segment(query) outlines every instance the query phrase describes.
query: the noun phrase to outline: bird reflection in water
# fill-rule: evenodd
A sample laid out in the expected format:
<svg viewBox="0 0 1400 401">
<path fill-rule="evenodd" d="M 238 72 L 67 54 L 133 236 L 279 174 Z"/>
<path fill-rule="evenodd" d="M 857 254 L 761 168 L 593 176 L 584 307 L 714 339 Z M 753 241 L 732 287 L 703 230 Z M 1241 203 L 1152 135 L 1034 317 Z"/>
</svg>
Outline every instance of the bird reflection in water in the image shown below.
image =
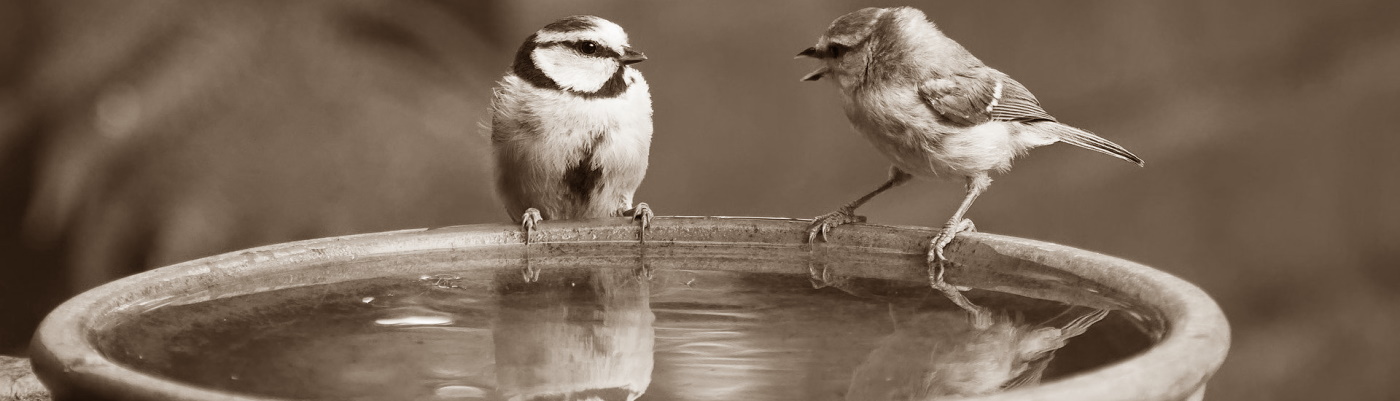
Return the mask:
<svg viewBox="0 0 1400 401">
<path fill-rule="evenodd" d="M 1109 311 L 1099 308 L 1059 326 L 1047 326 L 1050 322 L 1037 325 L 1024 323 L 1021 318 L 1002 313 L 995 315 L 992 325 L 985 329 L 974 328 L 962 313 L 944 310 L 924 310 L 901 312 L 891 303 L 890 312 L 895 327 L 854 371 L 846 400 L 879 401 L 923 400 L 945 397 L 985 395 L 1007 389 L 1038 384 L 1055 351 L 1065 346 L 1069 339 L 1082 334 L 1092 325 L 1105 318 Z"/>
<path fill-rule="evenodd" d="M 844 296 L 807 288 L 781 286 L 769 280 L 700 272 L 675 272 L 649 281 L 639 269 L 550 269 L 536 282 L 522 282 L 516 274 L 498 282 L 500 313 L 493 330 L 498 396 L 507 400 L 635 400 L 652 386 L 653 373 L 660 375 L 653 395 L 665 399 L 711 399 L 698 394 L 755 399 L 794 399 L 783 394 L 822 398 L 825 394 L 852 400 L 924 400 L 942 397 L 982 395 L 1039 383 L 1056 351 L 1106 317 L 1109 310 L 1072 307 L 1045 321 L 1027 322 L 1020 312 L 993 312 L 991 326 L 978 330 L 960 309 L 945 306 L 915 294 L 896 295 L 874 281 L 828 277 Z M 850 314 L 862 309 L 861 304 L 888 310 L 892 327 Z M 811 321 L 795 309 L 805 301 L 829 312 Z M 651 305 L 654 285 L 661 303 L 655 314 Z M 851 305 L 850 313 L 838 312 L 831 301 Z M 668 317 L 657 324 L 656 313 Z M 666 333 L 658 344 L 657 330 Z"/>
<path fill-rule="evenodd" d="M 499 289 L 500 314 L 493 330 L 498 392 L 506 400 L 631 401 L 642 395 L 650 385 L 653 366 L 654 316 L 649 306 L 649 282 L 638 269 L 604 269 L 553 270 L 536 281 L 523 283 L 517 280 L 504 280 Z"/>
</svg>

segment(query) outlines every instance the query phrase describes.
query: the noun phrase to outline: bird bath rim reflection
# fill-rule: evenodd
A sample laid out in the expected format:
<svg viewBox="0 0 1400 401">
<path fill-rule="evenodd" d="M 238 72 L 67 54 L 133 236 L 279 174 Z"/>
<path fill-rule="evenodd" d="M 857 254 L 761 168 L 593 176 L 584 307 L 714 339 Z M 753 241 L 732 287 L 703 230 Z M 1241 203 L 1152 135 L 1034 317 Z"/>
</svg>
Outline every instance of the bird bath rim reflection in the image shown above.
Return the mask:
<svg viewBox="0 0 1400 401">
<path fill-rule="evenodd" d="M 521 235 L 515 226 L 491 224 L 346 236 L 274 245 L 205 258 L 143 273 L 105 285 L 70 300 L 48 317 L 37 333 L 32 351 L 37 372 L 59 400 L 100 395 L 125 399 L 260 399 L 201 389 L 130 369 L 105 358 L 92 343 L 92 333 L 108 329 L 133 314 L 164 303 L 181 302 L 391 275 L 416 274 L 414 259 L 426 253 L 467 250 L 484 256 L 507 248 L 519 253 Z M 948 270 L 951 282 L 1008 283 L 1034 293 L 1027 296 L 1095 307 L 1113 307 L 1132 302 L 1158 310 L 1167 323 L 1166 335 L 1148 351 L 1124 361 L 1061 380 L 976 399 L 1182 399 L 1197 393 L 1223 360 L 1228 343 L 1228 328 L 1218 307 L 1202 291 L 1174 277 L 1131 262 L 1053 244 L 988 234 L 969 234 L 954 242 L 948 252 L 962 267 Z M 648 236 L 647 253 L 663 261 L 668 253 L 682 252 L 711 261 L 686 268 L 790 273 L 826 271 L 820 261 L 835 258 L 882 260 L 920 258 L 933 229 L 868 225 L 844 226 L 833 233 L 830 244 L 803 245 L 807 220 L 748 218 L 658 218 Z M 623 218 L 573 222 L 550 222 L 536 232 L 536 247 L 552 258 L 592 247 L 636 247 L 636 228 Z M 881 263 L 857 263 L 830 267 L 834 274 L 909 281 L 925 280 L 919 268 L 878 268 Z M 369 267 L 365 261 L 390 256 L 401 263 Z M 615 252 L 617 258 L 636 259 L 635 252 Z M 739 254 L 766 260 L 733 260 Z M 544 260 L 543 270 L 560 267 Z"/>
</svg>

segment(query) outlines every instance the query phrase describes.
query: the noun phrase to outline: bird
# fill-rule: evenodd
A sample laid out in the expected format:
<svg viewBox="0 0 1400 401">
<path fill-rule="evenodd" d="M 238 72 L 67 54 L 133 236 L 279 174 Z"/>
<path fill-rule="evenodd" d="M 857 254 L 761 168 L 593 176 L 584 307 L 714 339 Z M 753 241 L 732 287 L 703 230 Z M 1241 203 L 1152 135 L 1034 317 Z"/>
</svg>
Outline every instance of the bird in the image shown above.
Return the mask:
<svg viewBox="0 0 1400 401">
<path fill-rule="evenodd" d="M 646 203 L 633 204 L 633 197 L 646 173 L 653 127 L 653 115 L 649 87 L 641 72 L 632 66 L 648 58 L 630 46 L 628 34 L 618 24 L 593 15 L 576 15 L 553 21 L 529 36 L 516 52 L 513 63 L 493 91 L 489 128 L 495 163 L 497 191 L 513 221 L 521 225 L 528 246 L 534 228 L 544 220 L 629 216 L 639 222 L 642 242 L 655 214 Z"/>
<path fill-rule="evenodd" d="M 816 217 L 808 228 L 808 241 L 827 240 L 827 234 L 838 225 L 866 221 L 854 211 L 878 194 L 916 178 L 963 178 L 966 190 L 963 201 L 940 231 L 931 239 L 927 257 L 930 285 L 978 318 L 981 326 L 987 325 L 986 311 L 971 302 L 943 277 L 948 262 L 944 249 L 958 233 L 976 230 L 971 220 L 963 218 L 972 204 L 992 183 L 991 172 L 1007 173 L 1013 159 L 1034 148 L 1062 142 L 1109 155 L 1143 166 L 1143 160 L 1123 147 L 1094 134 L 1059 122 L 1042 108 L 1035 96 L 1023 85 L 1002 72 L 988 66 L 944 33 L 920 10 L 909 7 L 876 8 L 870 6 L 836 18 L 813 46 L 800 52 L 796 58 L 814 58 L 823 64 L 800 80 L 813 81 L 828 78 L 838 86 L 845 114 L 854 129 L 892 162 L 888 180 L 873 191 L 831 213 Z"/>
<path fill-rule="evenodd" d="M 1027 323 L 1020 315 L 997 314 L 989 328 L 978 328 L 968 325 L 965 320 L 941 310 L 928 310 L 896 312 L 896 307 L 890 305 L 891 318 L 902 316 L 894 321 L 894 330 L 879 341 L 863 362 L 854 369 L 846 395 L 846 400 L 883 401 L 924 400 L 947 397 L 988 395 L 999 391 L 1039 384 L 1055 352 L 1066 346 L 1069 340 L 1082 334 L 1109 314 L 1108 309 L 1094 309 L 1059 326 L 1050 326 L 1050 322 L 1062 319 L 1059 315 L 1041 324 Z M 1072 307 L 1060 314 L 1064 316 L 1077 309 Z"/>
</svg>

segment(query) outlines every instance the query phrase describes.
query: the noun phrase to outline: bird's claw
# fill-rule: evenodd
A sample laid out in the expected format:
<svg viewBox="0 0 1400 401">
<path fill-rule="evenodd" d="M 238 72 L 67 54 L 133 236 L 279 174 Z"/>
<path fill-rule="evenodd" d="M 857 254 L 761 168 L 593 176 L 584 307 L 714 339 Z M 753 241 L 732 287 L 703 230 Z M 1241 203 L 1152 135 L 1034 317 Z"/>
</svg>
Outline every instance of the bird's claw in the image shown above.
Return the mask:
<svg viewBox="0 0 1400 401">
<path fill-rule="evenodd" d="M 944 250 L 958 234 L 965 232 L 976 232 L 975 224 L 969 219 L 964 219 L 955 224 L 947 224 L 930 242 L 930 250 L 927 261 L 931 264 L 946 261 L 948 260 L 944 254 Z"/>
<path fill-rule="evenodd" d="M 649 229 L 652 221 L 655 217 L 654 213 L 647 203 L 641 202 L 632 208 L 622 211 L 621 215 L 629 217 L 638 222 L 640 227 L 639 236 L 640 241 L 646 243 L 646 233 Z"/>
<path fill-rule="evenodd" d="M 525 236 L 524 242 L 528 245 L 531 241 L 532 234 L 537 224 L 543 220 L 542 216 L 538 209 L 534 208 L 529 208 L 523 213 L 521 226 Z"/>
<path fill-rule="evenodd" d="M 830 230 L 840 225 L 851 223 L 862 223 L 866 222 L 866 217 L 854 214 L 854 209 L 849 207 L 844 207 L 833 212 L 816 217 L 808 229 L 808 243 L 814 242 L 819 238 L 824 242 L 828 241 L 828 234 Z"/>
<path fill-rule="evenodd" d="M 644 230 L 649 229 L 651 221 L 655 217 L 654 213 L 647 203 L 641 202 L 634 207 L 631 212 L 632 218 L 640 223 L 640 227 Z"/>
<path fill-rule="evenodd" d="M 621 211 L 622 216 L 630 217 L 639 224 L 639 240 L 642 244 L 646 244 L 646 234 L 650 227 L 655 214 L 646 202 L 640 202 L 632 208 Z M 646 248 L 643 246 L 641 266 L 636 269 L 635 274 L 638 279 L 648 281 L 655 277 L 653 271 L 646 261 Z"/>
<path fill-rule="evenodd" d="M 522 214 L 521 227 L 524 232 L 524 241 L 525 245 L 530 245 L 532 234 L 536 227 L 543 219 L 539 210 L 535 208 L 529 208 Z M 540 271 L 531 265 L 529 257 L 529 247 L 525 248 L 525 266 L 522 270 L 521 274 L 524 281 L 528 283 L 537 282 L 539 279 Z"/>
</svg>

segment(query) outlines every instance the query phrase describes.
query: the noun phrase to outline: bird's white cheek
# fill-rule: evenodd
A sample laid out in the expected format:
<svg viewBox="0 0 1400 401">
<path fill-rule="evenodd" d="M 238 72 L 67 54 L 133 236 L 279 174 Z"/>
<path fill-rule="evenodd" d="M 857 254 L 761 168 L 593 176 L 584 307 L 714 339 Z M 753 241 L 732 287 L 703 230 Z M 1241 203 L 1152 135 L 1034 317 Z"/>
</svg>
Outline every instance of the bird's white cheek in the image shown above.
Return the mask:
<svg viewBox="0 0 1400 401">
<path fill-rule="evenodd" d="M 583 56 L 563 48 L 552 47 L 548 48 L 536 49 L 532 54 L 532 58 L 536 65 L 550 78 L 562 87 L 568 89 L 581 92 L 593 92 L 599 90 L 612 76 L 619 66 L 615 60 L 604 58 Z"/>
</svg>

